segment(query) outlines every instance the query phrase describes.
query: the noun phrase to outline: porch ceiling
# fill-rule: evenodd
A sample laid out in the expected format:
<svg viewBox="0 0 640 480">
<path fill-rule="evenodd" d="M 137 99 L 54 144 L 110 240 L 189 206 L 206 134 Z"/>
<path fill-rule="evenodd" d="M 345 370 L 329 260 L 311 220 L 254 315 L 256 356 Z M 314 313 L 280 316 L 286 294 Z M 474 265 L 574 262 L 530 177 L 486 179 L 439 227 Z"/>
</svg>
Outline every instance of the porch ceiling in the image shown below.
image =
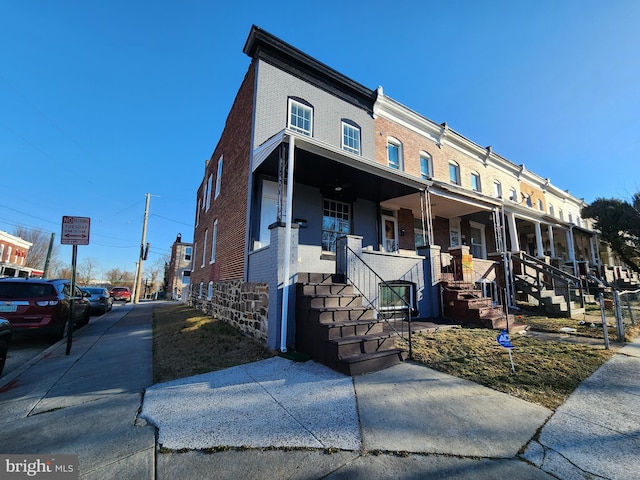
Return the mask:
<svg viewBox="0 0 640 480">
<path fill-rule="evenodd" d="M 326 195 L 347 201 L 357 198 L 363 198 L 375 202 L 381 202 L 395 198 L 409 196 L 414 193 L 417 202 L 418 187 L 405 184 L 395 179 L 381 176 L 359 168 L 353 165 L 313 152 L 296 147 L 295 152 L 294 182 L 319 188 Z M 275 149 L 259 166 L 256 173 L 278 178 L 278 149 Z"/>
</svg>

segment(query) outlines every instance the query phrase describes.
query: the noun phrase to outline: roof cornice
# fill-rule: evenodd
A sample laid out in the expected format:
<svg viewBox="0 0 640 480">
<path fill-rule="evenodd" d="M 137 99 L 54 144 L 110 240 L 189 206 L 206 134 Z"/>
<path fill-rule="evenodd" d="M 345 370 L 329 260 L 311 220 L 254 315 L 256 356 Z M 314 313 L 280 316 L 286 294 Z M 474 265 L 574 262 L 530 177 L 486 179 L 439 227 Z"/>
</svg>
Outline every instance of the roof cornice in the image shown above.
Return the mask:
<svg viewBox="0 0 640 480">
<path fill-rule="evenodd" d="M 375 92 L 358 83 L 280 39 L 258 27 L 253 25 L 244 47 L 243 52 L 252 58 L 262 60 L 288 73 L 304 80 L 372 114 L 375 98 Z"/>
</svg>

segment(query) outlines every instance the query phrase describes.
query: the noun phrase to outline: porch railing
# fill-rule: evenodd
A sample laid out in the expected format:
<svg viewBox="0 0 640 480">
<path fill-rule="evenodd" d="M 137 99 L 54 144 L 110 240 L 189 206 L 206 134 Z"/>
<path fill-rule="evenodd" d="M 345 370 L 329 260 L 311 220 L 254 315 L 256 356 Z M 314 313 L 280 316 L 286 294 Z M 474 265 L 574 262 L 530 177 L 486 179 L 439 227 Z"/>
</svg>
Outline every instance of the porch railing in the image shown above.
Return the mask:
<svg viewBox="0 0 640 480">
<path fill-rule="evenodd" d="M 522 274 L 534 280 L 534 283 L 529 285 L 540 293 L 543 289 L 548 289 L 560 294 L 563 296 L 567 305 L 567 314 L 571 317 L 571 303 L 575 302 L 579 304 L 579 308 L 584 308 L 585 304 L 584 292 L 584 288 L 580 278 L 570 274 L 563 270 L 548 264 L 537 258 L 522 252 L 513 252 L 509 254 L 510 263 L 518 264 L 522 269 Z M 577 296 L 574 292 L 578 292 Z"/>
<path fill-rule="evenodd" d="M 408 300 L 396 290 L 401 283 L 386 281 L 377 273 L 354 251 L 346 245 L 344 272 L 346 279 L 362 296 L 366 303 L 365 307 L 371 308 L 376 312 L 377 318 L 384 320 L 386 325 L 408 345 L 409 351 L 409 358 L 412 359 L 411 320 L 415 312 L 411 300 Z M 414 294 L 412 290 L 413 284 L 407 283 L 406 285 L 410 290 L 410 295 Z M 380 287 L 384 287 L 384 292 L 391 297 L 384 298 Z"/>
</svg>

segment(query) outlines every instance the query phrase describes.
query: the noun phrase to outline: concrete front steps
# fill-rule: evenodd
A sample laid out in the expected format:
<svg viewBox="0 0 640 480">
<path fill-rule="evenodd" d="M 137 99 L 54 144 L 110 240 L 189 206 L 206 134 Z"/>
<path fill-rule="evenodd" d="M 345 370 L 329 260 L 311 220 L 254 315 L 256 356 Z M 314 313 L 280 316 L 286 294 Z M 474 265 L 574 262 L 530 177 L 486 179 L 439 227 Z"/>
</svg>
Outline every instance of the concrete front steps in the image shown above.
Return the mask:
<svg viewBox="0 0 640 480">
<path fill-rule="evenodd" d="M 355 292 L 353 286 L 346 283 L 341 275 L 312 273 L 299 273 L 296 285 L 296 350 L 310 355 L 312 359 L 342 373 L 349 375 L 357 375 L 380 370 L 399 363 L 405 359 L 405 352 L 394 347 L 397 336 L 384 332 L 384 320 L 377 319 L 373 310 L 363 306 L 362 296 Z"/>
<path fill-rule="evenodd" d="M 585 313 L 585 308 L 579 307 L 573 300 L 568 306 L 564 295 L 558 295 L 556 291 L 551 289 L 545 289 L 539 290 L 534 286 L 535 280 L 529 277 L 521 275 L 516 275 L 516 287 L 518 290 L 517 294 L 520 298 L 524 297 L 524 301 L 531 304 L 540 306 L 546 314 L 556 317 L 567 317 L 578 318 Z"/>
</svg>

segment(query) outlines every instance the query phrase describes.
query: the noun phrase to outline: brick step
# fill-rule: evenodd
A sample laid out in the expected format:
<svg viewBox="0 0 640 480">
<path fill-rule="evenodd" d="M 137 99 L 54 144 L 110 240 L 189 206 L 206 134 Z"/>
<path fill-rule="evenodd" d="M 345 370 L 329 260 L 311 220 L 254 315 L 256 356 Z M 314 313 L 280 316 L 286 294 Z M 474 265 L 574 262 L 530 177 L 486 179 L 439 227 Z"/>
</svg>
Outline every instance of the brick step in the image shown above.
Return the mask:
<svg viewBox="0 0 640 480">
<path fill-rule="evenodd" d="M 345 280 L 343 275 L 339 274 L 323 273 L 298 273 L 296 283 L 301 284 L 346 284 Z"/>
<path fill-rule="evenodd" d="M 382 350 L 387 350 L 394 347 L 397 336 L 393 334 L 368 334 L 358 336 L 338 338 L 331 341 L 329 347 L 338 359 L 355 355 L 367 353 L 373 353 Z"/>
<path fill-rule="evenodd" d="M 309 296 L 303 297 L 301 300 L 303 305 L 310 309 L 317 309 L 341 307 L 346 307 L 351 306 L 358 307 L 362 307 L 362 298 L 360 295 L 352 294 L 341 294 L 339 295 Z"/>
<path fill-rule="evenodd" d="M 315 321 L 322 324 L 339 322 L 362 321 L 366 321 L 377 320 L 374 311 L 369 308 L 361 306 L 348 306 L 346 307 L 318 308 L 313 308 L 308 311 L 307 315 L 308 321 Z"/>
<path fill-rule="evenodd" d="M 368 320 L 337 322 L 329 324 L 318 324 L 316 325 L 319 338 L 329 340 L 341 338 L 347 338 L 371 334 L 381 334 L 384 330 L 384 322 L 377 320 L 368 321 Z"/>
<path fill-rule="evenodd" d="M 339 359 L 336 366 L 336 370 L 347 375 L 353 376 L 381 370 L 400 363 L 406 358 L 406 352 L 399 349 L 390 349 L 388 350 L 356 355 Z"/>
<path fill-rule="evenodd" d="M 342 294 L 349 295 L 354 295 L 355 293 L 351 285 L 343 284 L 307 283 L 303 284 L 297 284 L 297 288 L 299 289 L 301 295 L 310 296 L 333 295 L 338 295 Z"/>
</svg>

